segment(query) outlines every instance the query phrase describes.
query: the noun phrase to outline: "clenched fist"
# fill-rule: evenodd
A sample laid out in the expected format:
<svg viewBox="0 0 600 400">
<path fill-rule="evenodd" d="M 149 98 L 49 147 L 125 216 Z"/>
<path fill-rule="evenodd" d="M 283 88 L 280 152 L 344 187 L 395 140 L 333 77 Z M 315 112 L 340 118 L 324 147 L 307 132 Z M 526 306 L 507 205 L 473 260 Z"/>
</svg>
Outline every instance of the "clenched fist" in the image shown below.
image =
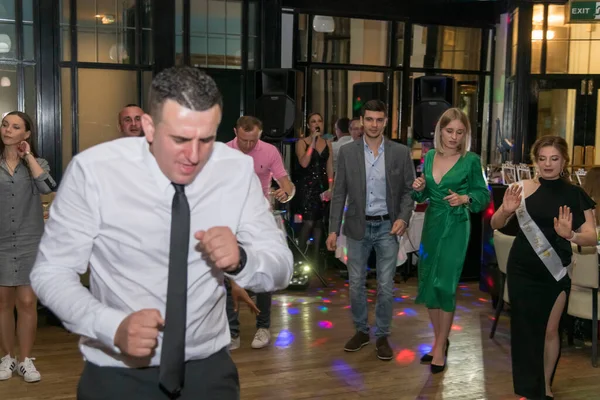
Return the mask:
<svg viewBox="0 0 600 400">
<path fill-rule="evenodd" d="M 145 357 L 150 356 L 157 345 L 157 340 L 159 331 L 164 325 L 164 321 L 157 309 L 144 309 L 131 314 L 123 320 L 119 326 L 115 335 L 114 344 L 125 354 L 136 357 Z"/>
<path fill-rule="evenodd" d="M 425 188 L 426 186 L 426 182 L 424 178 L 423 177 L 419 177 L 417 178 L 416 178 L 412 185 L 412 189 L 418 192 L 422 192 Z"/>
<path fill-rule="evenodd" d="M 237 239 L 235 235 L 229 227 L 214 227 L 204 231 L 199 231 L 195 233 L 195 237 L 199 242 L 198 249 L 203 255 L 205 259 L 218 268 L 228 272 L 235 270 L 238 266 L 240 262 L 240 254 Z"/>
</svg>

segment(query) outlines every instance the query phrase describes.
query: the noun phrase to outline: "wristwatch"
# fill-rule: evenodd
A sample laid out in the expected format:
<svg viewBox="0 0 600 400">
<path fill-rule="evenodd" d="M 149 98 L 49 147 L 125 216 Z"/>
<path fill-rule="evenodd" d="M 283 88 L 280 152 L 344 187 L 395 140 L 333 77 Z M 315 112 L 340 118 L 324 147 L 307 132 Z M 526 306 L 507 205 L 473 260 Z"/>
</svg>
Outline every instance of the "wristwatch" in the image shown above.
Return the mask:
<svg viewBox="0 0 600 400">
<path fill-rule="evenodd" d="M 233 271 L 227 273 L 231 275 L 236 275 L 240 273 L 244 268 L 246 264 L 247 260 L 247 255 L 243 247 L 239 244 L 238 245 L 240 261 L 237 268 Z"/>
</svg>

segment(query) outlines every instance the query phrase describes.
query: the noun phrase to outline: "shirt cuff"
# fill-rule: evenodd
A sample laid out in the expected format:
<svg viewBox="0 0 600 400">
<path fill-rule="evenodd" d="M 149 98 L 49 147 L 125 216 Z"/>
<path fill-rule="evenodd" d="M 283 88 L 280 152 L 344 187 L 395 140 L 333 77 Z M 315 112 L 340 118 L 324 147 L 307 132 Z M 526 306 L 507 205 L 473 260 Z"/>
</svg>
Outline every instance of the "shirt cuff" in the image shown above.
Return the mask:
<svg viewBox="0 0 600 400">
<path fill-rule="evenodd" d="M 114 344 L 115 336 L 119 326 L 128 315 L 125 312 L 108 307 L 99 312 L 96 317 L 94 329 L 97 339 L 117 354 L 121 353 L 120 349 Z"/>
<path fill-rule="evenodd" d="M 43 173 L 38 176 L 39 177 L 34 178 L 35 181 L 42 182 L 47 179 L 49 178 L 49 173 L 44 171 Z"/>
</svg>

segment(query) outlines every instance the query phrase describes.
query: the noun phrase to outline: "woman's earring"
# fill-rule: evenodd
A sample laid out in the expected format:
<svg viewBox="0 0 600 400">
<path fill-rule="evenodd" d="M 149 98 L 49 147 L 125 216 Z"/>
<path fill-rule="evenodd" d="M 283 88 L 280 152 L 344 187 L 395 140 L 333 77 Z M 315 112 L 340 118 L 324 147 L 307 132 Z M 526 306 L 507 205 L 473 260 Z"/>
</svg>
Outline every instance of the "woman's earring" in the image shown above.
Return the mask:
<svg viewBox="0 0 600 400">
<path fill-rule="evenodd" d="M 565 175 L 564 170 L 562 170 L 559 175 L 561 176 L 559 177 L 564 177 L 564 173 Z"/>
</svg>

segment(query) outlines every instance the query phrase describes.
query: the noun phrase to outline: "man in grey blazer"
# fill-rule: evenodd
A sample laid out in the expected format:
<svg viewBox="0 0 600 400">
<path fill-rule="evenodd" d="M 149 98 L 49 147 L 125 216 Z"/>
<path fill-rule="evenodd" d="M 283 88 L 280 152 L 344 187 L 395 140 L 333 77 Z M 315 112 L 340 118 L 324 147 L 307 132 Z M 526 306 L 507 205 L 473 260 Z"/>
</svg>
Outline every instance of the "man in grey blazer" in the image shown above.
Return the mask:
<svg viewBox="0 0 600 400">
<path fill-rule="evenodd" d="M 415 174 L 410 152 L 406 146 L 385 139 L 383 134 L 387 121 L 387 106 L 379 100 L 370 100 L 363 106 L 361 120 L 364 127 L 364 136 L 340 148 L 330 213 L 329 227 L 330 233 L 327 239 L 327 246 L 330 251 L 335 250 L 345 206 L 347 202 L 343 232 L 346 236 L 351 307 L 356 333 L 345 345 L 344 351 L 356 352 L 369 343 L 368 310 L 366 292 L 366 266 L 370 252 L 374 247 L 376 254 L 378 289 L 376 309 L 376 347 L 378 359 L 391 360 L 394 355 L 386 337 L 390 335 L 393 307 L 393 289 L 399 243 L 399 238 L 406 230 L 414 205 L 410 195 Z"/>
</svg>

